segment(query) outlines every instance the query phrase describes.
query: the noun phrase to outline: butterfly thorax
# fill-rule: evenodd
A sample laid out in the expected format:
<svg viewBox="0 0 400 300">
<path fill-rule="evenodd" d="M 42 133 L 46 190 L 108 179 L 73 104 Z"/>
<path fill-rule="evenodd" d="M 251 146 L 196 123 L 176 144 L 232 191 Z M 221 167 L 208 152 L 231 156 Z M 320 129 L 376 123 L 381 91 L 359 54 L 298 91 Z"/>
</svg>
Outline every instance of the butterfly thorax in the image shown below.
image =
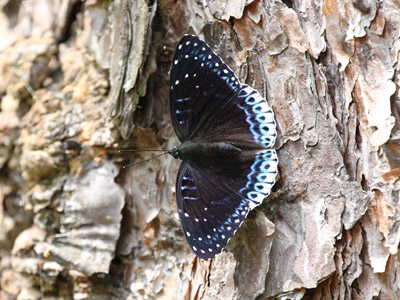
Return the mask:
<svg viewBox="0 0 400 300">
<path fill-rule="evenodd" d="M 217 143 L 197 142 L 187 141 L 178 146 L 173 147 L 171 154 L 174 158 L 178 159 L 179 158 L 183 160 L 202 159 L 210 157 L 220 157 L 236 155 L 240 153 L 241 149 L 230 144 L 226 143 Z"/>
</svg>

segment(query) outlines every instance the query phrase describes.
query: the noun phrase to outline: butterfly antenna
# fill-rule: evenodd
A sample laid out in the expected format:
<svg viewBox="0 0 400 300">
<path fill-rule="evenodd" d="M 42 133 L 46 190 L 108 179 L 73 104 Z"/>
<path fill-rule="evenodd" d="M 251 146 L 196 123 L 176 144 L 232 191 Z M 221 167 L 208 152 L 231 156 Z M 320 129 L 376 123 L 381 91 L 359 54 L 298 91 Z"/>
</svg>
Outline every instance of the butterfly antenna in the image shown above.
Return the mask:
<svg viewBox="0 0 400 300">
<path fill-rule="evenodd" d="M 136 163 L 130 164 L 126 164 L 122 167 L 125 168 L 132 167 L 140 164 L 151 160 L 167 154 L 170 154 L 171 151 L 167 150 L 163 150 L 163 151 L 167 151 L 166 152 L 155 156 L 150 158 Z"/>
<path fill-rule="evenodd" d="M 125 149 L 127 150 L 121 149 L 123 150 L 119 150 L 119 152 L 170 152 L 170 150 L 160 149 L 146 149 L 142 150 L 138 149 L 139 150 L 135 150 Z"/>
<path fill-rule="evenodd" d="M 283 150 L 287 153 L 288 153 L 291 158 L 299 165 L 301 165 L 301 163 L 300 159 L 299 159 L 295 157 L 288 151 L 284 149 L 280 149 Z"/>
</svg>

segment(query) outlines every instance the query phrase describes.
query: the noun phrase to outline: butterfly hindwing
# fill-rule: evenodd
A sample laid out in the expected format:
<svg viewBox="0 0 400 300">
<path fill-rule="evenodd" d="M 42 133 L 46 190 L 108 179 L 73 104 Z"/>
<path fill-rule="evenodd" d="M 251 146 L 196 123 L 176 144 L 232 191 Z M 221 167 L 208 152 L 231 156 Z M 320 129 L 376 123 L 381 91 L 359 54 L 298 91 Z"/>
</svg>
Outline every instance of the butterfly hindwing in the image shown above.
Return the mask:
<svg viewBox="0 0 400 300">
<path fill-rule="evenodd" d="M 250 210 L 261 203 L 264 198 L 268 196 L 274 183 L 277 172 L 277 156 L 275 150 L 247 151 L 238 158 L 233 157 L 222 160 L 208 160 L 206 164 L 202 161 L 183 161 L 179 169 L 176 188 L 177 205 L 184 233 L 190 247 L 197 256 L 204 259 L 209 259 L 219 253 L 242 223 Z"/>
</svg>

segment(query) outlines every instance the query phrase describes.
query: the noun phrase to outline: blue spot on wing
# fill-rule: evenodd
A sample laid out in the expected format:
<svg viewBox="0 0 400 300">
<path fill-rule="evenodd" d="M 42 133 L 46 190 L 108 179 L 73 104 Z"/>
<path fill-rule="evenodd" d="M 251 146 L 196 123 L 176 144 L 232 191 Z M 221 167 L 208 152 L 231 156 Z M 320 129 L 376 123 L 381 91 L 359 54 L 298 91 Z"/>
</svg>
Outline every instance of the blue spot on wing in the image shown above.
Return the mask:
<svg viewBox="0 0 400 300">
<path fill-rule="evenodd" d="M 251 172 L 247 176 L 247 181 L 246 186 L 239 190 L 240 194 L 248 200 L 250 209 L 252 209 L 256 206 L 262 203 L 263 199 L 269 195 L 273 185 L 274 185 L 278 167 L 278 160 L 277 155 L 275 150 L 264 150 L 257 154 L 255 158 L 254 162 L 251 167 Z"/>
<path fill-rule="evenodd" d="M 261 96 L 258 92 L 250 87 L 245 85 L 241 89 L 238 93 L 237 98 L 245 100 L 238 103 L 238 107 L 245 111 L 246 117 L 246 121 L 250 126 L 250 130 L 252 133 L 255 141 L 267 147 L 271 147 L 274 145 L 276 136 L 276 126 L 273 113 L 268 104 Z"/>
</svg>

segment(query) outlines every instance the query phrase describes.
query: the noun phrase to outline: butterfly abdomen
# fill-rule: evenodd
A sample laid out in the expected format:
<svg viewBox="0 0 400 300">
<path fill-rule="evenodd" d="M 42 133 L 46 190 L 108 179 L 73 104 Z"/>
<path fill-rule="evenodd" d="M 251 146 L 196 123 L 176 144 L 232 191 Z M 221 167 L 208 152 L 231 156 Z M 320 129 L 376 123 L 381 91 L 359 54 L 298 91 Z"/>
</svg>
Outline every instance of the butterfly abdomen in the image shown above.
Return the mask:
<svg viewBox="0 0 400 300">
<path fill-rule="evenodd" d="M 241 152 L 241 149 L 227 143 L 216 143 L 194 142 L 188 141 L 181 144 L 177 149 L 179 156 L 179 158 L 183 160 L 202 159 L 209 157 L 219 157 L 230 156 L 238 154 Z"/>
</svg>

